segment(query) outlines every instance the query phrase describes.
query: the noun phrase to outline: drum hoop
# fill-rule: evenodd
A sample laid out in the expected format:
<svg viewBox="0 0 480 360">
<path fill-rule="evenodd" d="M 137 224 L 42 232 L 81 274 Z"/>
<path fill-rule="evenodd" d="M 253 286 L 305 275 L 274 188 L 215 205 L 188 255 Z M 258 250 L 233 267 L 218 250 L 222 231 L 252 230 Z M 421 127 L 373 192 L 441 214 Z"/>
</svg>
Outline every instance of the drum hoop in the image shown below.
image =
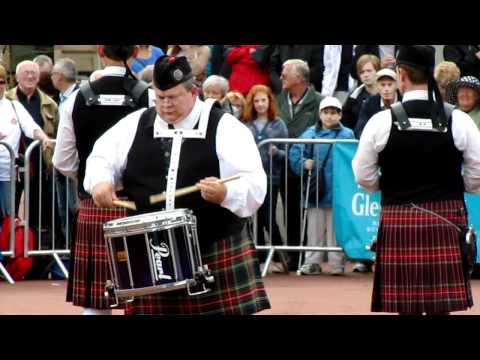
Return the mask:
<svg viewBox="0 0 480 360">
<path fill-rule="evenodd" d="M 152 286 L 133 289 L 120 289 L 116 288 L 115 292 L 118 298 L 123 298 L 135 296 L 140 296 L 153 294 L 165 292 L 169 292 L 175 289 L 182 289 L 187 287 L 188 283 L 194 285 L 196 282 L 192 279 L 187 279 L 177 282 Z"/>
</svg>

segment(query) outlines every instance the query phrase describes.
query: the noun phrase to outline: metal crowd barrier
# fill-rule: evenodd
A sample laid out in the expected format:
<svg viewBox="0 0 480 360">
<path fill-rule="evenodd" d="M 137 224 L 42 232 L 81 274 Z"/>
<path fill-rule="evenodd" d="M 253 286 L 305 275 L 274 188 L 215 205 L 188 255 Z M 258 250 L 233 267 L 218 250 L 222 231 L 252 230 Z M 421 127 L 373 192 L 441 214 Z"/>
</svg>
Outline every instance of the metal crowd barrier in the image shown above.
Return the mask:
<svg viewBox="0 0 480 360">
<path fill-rule="evenodd" d="M 2 145 L 6 148 L 9 153 L 10 157 L 10 210 L 10 230 L 11 228 L 10 236 L 9 249 L 7 250 L 1 251 L 2 256 L 7 257 L 13 257 L 15 254 L 15 194 L 16 184 L 15 163 L 15 153 L 11 146 L 7 142 L 0 141 L 0 145 Z M 15 283 L 11 276 L 0 261 L 0 271 L 8 282 L 11 284 Z"/>
<path fill-rule="evenodd" d="M 300 246 L 290 246 L 286 245 L 280 246 L 276 245 L 272 245 L 272 217 L 269 216 L 269 228 L 268 235 L 269 245 L 257 245 L 257 213 L 253 217 L 253 236 L 256 249 L 262 251 L 268 251 L 268 253 L 262 275 L 263 277 L 267 275 L 269 267 L 274 255 L 275 251 L 282 252 L 292 251 L 301 252 L 301 254 L 306 251 L 344 252 L 341 247 L 314 247 L 302 245 L 306 242 L 305 234 L 306 228 L 306 212 L 303 211 L 302 203 L 304 199 L 304 176 L 302 171 L 300 177 L 300 203 L 296 205 L 294 204 L 289 205 L 287 200 L 288 196 L 285 196 L 283 207 L 283 215 L 285 230 L 285 239 L 281 238 L 284 244 L 288 233 L 288 212 L 289 206 L 298 206 L 300 211 L 300 227 L 299 231 L 300 241 Z M 285 144 L 284 176 L 285 178 L 285 194 L 288 195 L 288 170 L 289 164 L 288 157 L 290 144 L 324 144 L 347 143 L 355 143 L 359 140 L 349 139 L 294 139 L 272 138 L 266 139 L 257 144 L 260 150 L 263 146 L 271 146 L 277 144 Z M 270 150 L 270 168 L 266 172 L 269 177 L 270 193 L 272 192 L 273 164 L 272 159 L 274 158 Z M 272 198 L 270 195 L 269 213 L 276 214 L 276 209 L 272 209 Z M 299 272 L 302 261 L 302 255 L 299 259 L 297 275 Z M 281 258 L 285 268 L 286 264 L 283 257 Z M 300 154 L 303 158 L 303 148 Z"/>
<path fill-rule="evenodd" d="M 30 177 L 31 170 L 30 161 L 32 151 L 41 144 L 41 140 L 34 140 L 27 148 L 25 154 L 25 170 L 24 193 L 24 208 L 25 213 L 24 220 L 25 224 L 24 231 L 24 257 L 32 256 L 51 255 L 66 278 L 68 276 L 68 272 L 59 255 L 66 255 L 70 254 L 70 241 L 71 243 L 69 228 L 72 222 L 69 215 L 69 193 L 69 187 L 66 185 L 66 206 L 65 208 L 67 221 L 65 235 L 66 239 L 64 248 L 57 248 L 55 241 L 55 232 L 56 192 L 56 188 L 55 174 L 57 170 L 52 165 L 52 205 L 51 228 L 51 233 L 52 239 L 50 248 L 45 248 L 42 245 L 42 181 L 42 176 L 38 175 L 39 181 L 38 183 L 39 191 L 38 205 L 39 203 L 38 220 L 37 245 L 35 250 L 28 249 L 30 221 L 30 194 L 31 190 Z M 42 174 L 43 160 L 43 151 L 40 150 L 38 169 L 39 174 Z M 55 139 L 51 141 L 55 144 Z"/>
</svg>

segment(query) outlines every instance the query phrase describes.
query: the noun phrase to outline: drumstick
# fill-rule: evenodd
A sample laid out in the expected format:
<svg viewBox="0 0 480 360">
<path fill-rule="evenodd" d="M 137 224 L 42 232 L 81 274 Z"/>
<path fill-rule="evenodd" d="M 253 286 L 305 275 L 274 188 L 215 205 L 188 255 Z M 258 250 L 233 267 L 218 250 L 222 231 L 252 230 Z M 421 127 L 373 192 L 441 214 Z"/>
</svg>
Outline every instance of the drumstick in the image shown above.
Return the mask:
<svg viewBox="0 0 480 360">
<path fill-rule="evenodd" d="M 193 185 L 188 187 L 182 188 L 176 191 L 175 192 L 175 197 L 178 197 L 186 195 L 200 190 L 200 189 L 197 185 Z M 166 192 L 163 192 L 163 193 L 150 196 L 150 203 L 153 204 L 161 202 L 166 200 Z M 224 183 L 238 179 L 242 176 L 239 175 L 236 175 L 228 177 L 219 180 L 220 183 Z"/>
<path fill-rule="evenodd" d="M 112 200 L 113 204 L 117 206 L 126 208 L 132 210 L 137 210 L 135 203 L 132 201 L 116 200 Z"/>
</svg>

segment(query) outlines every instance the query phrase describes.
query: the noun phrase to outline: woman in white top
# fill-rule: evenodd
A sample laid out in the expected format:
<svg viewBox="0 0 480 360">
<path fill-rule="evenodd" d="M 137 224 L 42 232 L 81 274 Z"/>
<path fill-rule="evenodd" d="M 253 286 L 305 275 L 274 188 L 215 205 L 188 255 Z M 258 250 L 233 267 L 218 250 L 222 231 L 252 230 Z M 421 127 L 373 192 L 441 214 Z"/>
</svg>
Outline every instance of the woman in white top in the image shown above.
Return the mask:
<svg viewBox="0 0 480 360">
<path fill-rule="evenodd" d="M 51 146 L 50 139 L 36 123 L 28 112 L 21 103 L 15 100 L 11 101 L 4 96 L 6 89 L 6 80 L 7 76 L 5 68 L 0 65 L 0 141 L 9 145 L 13 150 L 17 158 L 22 131 L 29 138 L 42 140 L 44 147 Z M 0 215 L 2 218 L 10 214 L 10 197 L 11 193 L 10 188 L 10 160 L 10 153 L 3 144 L 0 147 Z"/>
</svg>

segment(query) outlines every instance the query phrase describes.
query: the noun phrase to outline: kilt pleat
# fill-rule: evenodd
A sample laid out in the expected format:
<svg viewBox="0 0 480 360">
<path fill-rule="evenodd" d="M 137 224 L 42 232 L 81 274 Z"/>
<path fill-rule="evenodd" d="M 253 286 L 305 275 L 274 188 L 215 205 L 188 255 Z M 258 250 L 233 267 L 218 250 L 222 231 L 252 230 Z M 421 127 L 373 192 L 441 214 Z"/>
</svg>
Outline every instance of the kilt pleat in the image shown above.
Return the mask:
<svg viewBox="0 0 480 360">
<path fill-rule="evenodd" d="M 458 231 L 451 225 L 433 215 L 421 212 L 409 206 L 401 205 L 385 205 L 382 210 L 377 242 L 376 264 L 371 308 L 373 312 L 418 313 L 442 313 L 465 310 L 473 305 L 470 283 L 463 275 Z M 467 220 L 463 202 L 458 199 L 418 204 L 417 205 L 434 212 L 459 225 L 465 225 Z"/>
<path fill-rule="evenodd" d="M 96 207 L 92 199 L 86 199 L 80 201 L 76 225 L 76 236 L 71 248 L 72 258 L 67 289 L 67 300 L 78 306 L 99 309 L 109 309 L 110 307 L 104 295 L 106 281 L 111 278 L 103 230 L 104 223 L 112 220 L 128 216 L 126 209 L 122 208 L 106 209 Z"/>
<path fill-rule="evenodd" d="M 259 268 L 257 254 L 252 241 L 243 233 L 235 235 L 212 244 L 207 251 L 202 254 L 202 262 L 208 265 L 215 279 L 214 284 L 210 285 L 213 289 L 208 293 L 195 296 L 189 296 L 185 288 L 169 292 L 135 298 L 132 302 L 127 304 L 125 314 L 129 315 L 148 314 L 189 315 L 195 314 L 200 315 L 244 315 L 256 313 L 262 310 L 270 308 L 270 304 L 264 287 Z"/>
</svg>

